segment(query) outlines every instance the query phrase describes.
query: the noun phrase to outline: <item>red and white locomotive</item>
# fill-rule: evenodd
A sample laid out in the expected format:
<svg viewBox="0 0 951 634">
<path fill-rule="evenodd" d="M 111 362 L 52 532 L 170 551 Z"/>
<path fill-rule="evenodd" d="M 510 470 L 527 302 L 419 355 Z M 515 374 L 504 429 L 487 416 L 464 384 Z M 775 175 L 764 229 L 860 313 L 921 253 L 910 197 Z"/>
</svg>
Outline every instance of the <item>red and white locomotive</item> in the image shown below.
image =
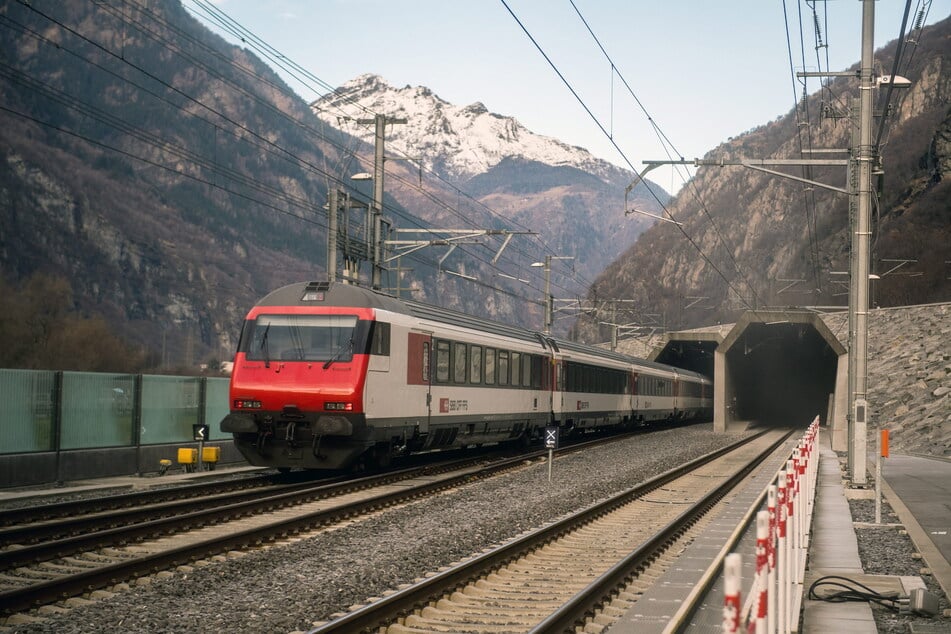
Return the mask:
<svg viewBox="0 0 951 634">
<path fill-rule="evenodd" d="M 248 314 L 241 333 L 230 385 L 230 413 L 222 421 L 221 430 L 232 433 L 237 447 L 251 464 L 278 468 L 343 469 L 362 463 L 385 464 L 392 456 L 537 438 L 547 425 L 559 425 L 562 434 L 660 421 L 700 419 L 712 413 L 712 383 L 701 375 L 440 308 L 341 283 L 311 282 L 288 285 L 265 296 Z"/>
</svg>

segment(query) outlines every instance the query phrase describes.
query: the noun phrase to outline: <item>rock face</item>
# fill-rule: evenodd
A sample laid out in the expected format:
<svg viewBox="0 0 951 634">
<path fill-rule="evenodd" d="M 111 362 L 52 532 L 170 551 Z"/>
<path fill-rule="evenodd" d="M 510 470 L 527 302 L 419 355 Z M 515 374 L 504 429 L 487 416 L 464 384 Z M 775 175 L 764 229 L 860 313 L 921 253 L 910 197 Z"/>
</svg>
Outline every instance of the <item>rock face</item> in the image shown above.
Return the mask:
<svg viewBox="0 0 951 634">
<path fill-rule="evenodd" d="M 869 348 L 868 355 L 869 447 L 874 448 L 878 429 L 889 429 L 891 447 L 898 452 L 951 456 L 951 345 L 951 304 L 945 304 L 874 310 L 869 313 Z M 837 313 L 823 318 L 832 331 L 846 346 L 848 334 L 847 315 Z"/>
</svg>

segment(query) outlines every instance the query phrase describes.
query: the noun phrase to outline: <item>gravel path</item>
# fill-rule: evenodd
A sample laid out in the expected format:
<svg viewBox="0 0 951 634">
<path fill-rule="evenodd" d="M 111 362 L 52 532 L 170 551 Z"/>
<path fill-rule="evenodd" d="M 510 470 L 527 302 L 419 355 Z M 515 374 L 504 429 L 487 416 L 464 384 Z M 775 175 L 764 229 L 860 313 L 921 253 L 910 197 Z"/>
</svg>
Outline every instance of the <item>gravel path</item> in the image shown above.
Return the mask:
<svg viewBox="0 0 951 634">
<path fill-rule="evenodd" d="M 921 575 L 921 570 L 927 565 L 923 560 L 916 558 L 917 550 L 910 538 L 896 527 L 883 527 L 867 528 L 857 527 L 856 532 L 860 557 L 865 573 L 872 574 L 906 576 L 921 576 L 930 591 L 941 598 L 939 609 L 946 610 L 950 607 L 940 587 L 931 575 Z M 937 626 L 943 624 L 946 631 L 951 632 L 951 619 L 946 617 L 930 618 L 896 613 L 873 605 L 873 613 L 879 634 L 905 634 L 912 631 L 911 626 Z M 853 522 L 875 523 L 875 500 L 849 500 Z M 896 524 L 900 521 L 886 501 L 882 503 L 882 524 Z"/>
<path fill-rule="evenodd" d="M 555 460 L 552 484 L 548 483 L 547 462 L 537 461 L 516 472 L 471 485 L 359 521 L 339 530 L 327 531 L 292 544 L 254 552 L 229 561 L 181 573 L 51 617 L 42 622 L 16 627 L 17 632 L 85 633 L 95 631 L 157 632 L 288 632 L 309 629 L 313 623 L 439 568 L 611 495 L 685 461 L 731 443 L 739 436 L 713 433 L 711 423 L 647 434 Z"/>
</svg>

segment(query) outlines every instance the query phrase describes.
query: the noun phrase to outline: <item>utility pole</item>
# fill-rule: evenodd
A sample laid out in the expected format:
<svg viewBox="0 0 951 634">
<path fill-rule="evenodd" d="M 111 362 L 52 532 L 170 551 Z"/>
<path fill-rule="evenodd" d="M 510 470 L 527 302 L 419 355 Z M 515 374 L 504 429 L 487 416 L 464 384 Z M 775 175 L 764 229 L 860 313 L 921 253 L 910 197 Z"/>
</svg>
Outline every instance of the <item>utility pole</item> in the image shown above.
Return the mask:
<svg viewBox="0 0 951 634">
<path fill-rule="evenodd" d="M 349 194 L 344 194 L 347 221 L 343 230 L 345 234 L 344 244 L 346 268 L 343 273 L 345 283 L 358 283 L 360 262 L 369 260 L 372 266 L 371 285 L 373 289 L 380 290 L 382 285 L 383 257 L 383 235 L 385 223 L 383 219 L 384 169 L 385 165 L 384 142 L 386 124 L 406 124 L 408 119 L 388 117 L 382 114 L 376 114 L 373 119 L 357 119 L 356 123 L 363 125 L 373 124 L 375 128 L 374 159 L 374 170 L 372 175 L 363 173 L 352 176 L 353 180 L 374 180 L 372 203 L 368 205 L 353 205 Z M 333 189 L 329 194 L 330 226 L 330 234 L 328 238 L 328 276 L 332 282 L 336 276 L 336 251 L 338 243 L 337 234 L 340 230 L 337 220 L 337 215 L 339 208 L 339 193 Z M 360 247 L 350 236 L 349 210 L 352 206 L 367 207 L 366 248 Z M 349 116 L 341 119 L 350 120 Z"/>
<path fill-rule="evenodd" d="M 544 333 L 550 336 L 553 319 L 553 298 L 551 292 L 551 260 L 573 260 L 574 256 L 556 256 L 546 255 L 544 262 L 535 262 L 530 265 L 533 267 L 544 267 L 545 277 L 545 310 Z"/>
<path fill-rule="evenodd" d="M 327 271 L 328 281 L 332 282 L 336 282 L 337 256 L 337 243 L 338 221 L 339 216 L 338 209 L 338 201 L 337 197 L 338 191 L 336 187 L 331 187 L 328 193 L 328 212 L 329 216 L 328 229 L 327 264 Z"/>
<path fill-rule="evenodd" d="M 853 367 L 850 400 L 851 425 L 849 450 L 851 481 L 853 486 L 865 486 L 867 471 L 867 361 L 870 247 L 871 175 L 876 153 L 872 145 L 872 92 L 875 85 L 873 64 L 874 0 L 863 0 L 862 31 L 862 45 L 860 69 L 859 124 L 859 146 L 853 149 L 851 171 L 857 178 L 856 189 L 857 216 L 852 224 L 850 316 L 850 360 Z"/>
<path fill-rule="evenodd" d="M 381 114 L 376 114 L 373 119 L 358 119 L 357 124 L 375 124 L 375 147 L 373 179 L 374 183 L 372 207 L 372 228 L 373 232 L 371 285 L 373 289 L 378 290 L 382 287 L 382 274 L 383 268 L 382 245 L 383 241 L 382 230 L 383 223 L 382 216 L 383 205 L 385 161 L 384 147 L 385 129 L 387 123 L 394 124 L 407 124 L 407 118 L 394 118 Z"/>
<path fill-rule="evenodd" d="M 627 193 L 651 170 L 662 165 L 689 164 L 696 166 L 716 166 L 739 165 L 762 172 L 849 195 L 849 226 L 851 238 L 849 298 L 849 364 L 848 453 L 850 478 L 853 485 L 862 486 L 866 484 L 867 415 L 867 361 L 871 207 L 873 191 L 871 177 L 877 149 L 872 146 L 872 92 L 879 82 L 888 83 L 895 87 L 907 87 L 911 83 L 900 77 L 883 77 L 876 81 L 873 68 L 874 0 L 862 0 L 862 44 L 859 76 L 860 96 L 853 104 L 853 112 L 858 111 L 857 132 L 849 149 L 850 157 L 846 159 L 711 159 L 644 161 L 646 167 L 628 187 Z M 847 167 L 847 188 L 842 188 L 784 173 L 766 166 L 829 166 L 838 165 Z M 797 77 L 856 77 L 855 72 L 798 72 Z M 841 150 L 819 150 L 814 152 L 831 153 Z"/>
</svg>

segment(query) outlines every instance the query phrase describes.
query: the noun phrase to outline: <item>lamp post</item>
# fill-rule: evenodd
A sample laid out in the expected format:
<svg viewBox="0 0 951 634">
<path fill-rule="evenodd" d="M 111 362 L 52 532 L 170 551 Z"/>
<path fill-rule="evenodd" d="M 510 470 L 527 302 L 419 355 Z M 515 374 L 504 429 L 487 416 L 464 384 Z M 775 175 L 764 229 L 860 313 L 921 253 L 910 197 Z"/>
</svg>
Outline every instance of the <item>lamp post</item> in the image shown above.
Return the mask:
<svg viewBox="0 0 951 634">
<path fill-rule="evenodd" d="M 543 262 L 535 262 L 530 265 L 532 267 L 544 267 L 545 275 L 545 310 L 544 333 L 550 336 L 553 317 L 553 298 L 551 294 L 551 260 L 573 260 L 574 256 L 556 256 L 546 255 Z"/>
<path fill-rule="evenodd" d="M 551 255 L 546 255 L 544 262 L 535 262 L 530 265 L 533 267 L 544 267 L 545 277 L 545 304 L 544 327 L 544 333 L 547 335 L 551 333 L 552 313 L 552 297 L 550 291 L 550 281 L 551 259 Z"/>
</svg>

